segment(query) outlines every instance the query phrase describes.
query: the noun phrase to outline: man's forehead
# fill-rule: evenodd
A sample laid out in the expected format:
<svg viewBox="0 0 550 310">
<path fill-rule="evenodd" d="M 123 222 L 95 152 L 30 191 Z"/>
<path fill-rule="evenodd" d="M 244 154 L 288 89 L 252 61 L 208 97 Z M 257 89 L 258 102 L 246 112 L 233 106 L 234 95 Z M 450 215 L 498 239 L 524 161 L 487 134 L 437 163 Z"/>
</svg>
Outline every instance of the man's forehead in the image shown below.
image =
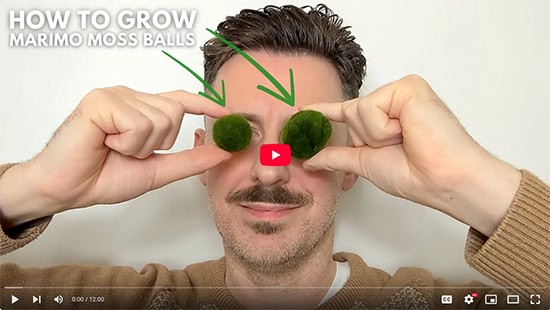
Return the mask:
<svg viewBox="0 0 550 310">
<path fill-rule="evenodd" d="M 289 91 L 291 88 L 288 69 L 292 69 L 295 93 L 295 100 L 292 106 L 277 98 L 259 89 L 259 84 L 280 95 L 280 89 L 273 84 L 258 70 L 242 57 L 238 56 L 231 57 L 220 69 L 213 86 L 220 92 L 222 79 L 224 81 L 227 98 L 226 107 L 230 109 L 232 113 L 240 114 L 252 124 L 259 126 L 276 123 L 283 123 L 299 111 L 299 107 L 310 104 L 322 102 L 336 102 L 344 100 L 340 81 L 335 67 L 325 59 L 310 55 L 289 55 L 275 54 L 263 51 L 249 51 L 249 55 L 257 61 L 276 79 L 280 82 L 280 86 Z"/>
<path fill-rule="evenodd" d="M 280 121 L 278 120 L 274 120 L 270 118 L 266 117 L 260 113 L 250 112 L 235 112 L 233 113 L 243 117 L 249 122 L 254 125 L 258 126 L 262 126 L 263 125 L 267 122 L 276 121 Z M 290 114 L 283 117 L 279 120 L 283 123 L 287 121 L 293 114 L 293 113 Z M 205 116 L 206 119 L 213 121 L 214 119 L 208 116 Z"/>
<path fill-rule="evenodd" d="M 238 112 L 237 114 L 242 116 L 246 119 L 251 123 L 257 124 L 261 124 L 264 122 L 264 118 L 262 115 L 253 113 Z"/>
<path fill-rule="evenodd" d="M 260 85 L 281 97 L 288 97 L 293 87 L 295 96 L 294 105 L 297 106 L 319 102 L 340 101 L 344 99 L 340 78 L 336 66 L 322 57 L 306 54 L 301 55 L 272 53 L 261 50 L 247 51 L 263 68 L 267 74 L 256 68 L 248 61 L 238 55 L 232 56 L 220 69 L 214 82 L 215 88 L 221 88 L 221 81 L 224 80 L 227 94 L 227 107 L 264 103 L 273 103 L 277 100 L 279 104 L 286 105 L 283 101 L 259 89 Z M 293 73 L 293 79 L 290 78 L 290 69 Z"/>
</svg>

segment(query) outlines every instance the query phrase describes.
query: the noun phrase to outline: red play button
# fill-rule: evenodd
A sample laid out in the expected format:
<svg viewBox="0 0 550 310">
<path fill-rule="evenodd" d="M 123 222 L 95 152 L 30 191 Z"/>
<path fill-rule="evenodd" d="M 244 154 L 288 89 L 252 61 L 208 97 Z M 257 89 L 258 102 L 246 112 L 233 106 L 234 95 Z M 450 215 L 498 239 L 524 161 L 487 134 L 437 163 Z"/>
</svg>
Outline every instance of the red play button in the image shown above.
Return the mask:
<svg viewBox="0 0 550 310">
<path fill-rule="evenodd" d="M 264 166 L 286 166 L 290 164 L 291 160 L 291 147 L 287 144 L 262 144 L 260 150 L 260 163 Z"/>
</svg>

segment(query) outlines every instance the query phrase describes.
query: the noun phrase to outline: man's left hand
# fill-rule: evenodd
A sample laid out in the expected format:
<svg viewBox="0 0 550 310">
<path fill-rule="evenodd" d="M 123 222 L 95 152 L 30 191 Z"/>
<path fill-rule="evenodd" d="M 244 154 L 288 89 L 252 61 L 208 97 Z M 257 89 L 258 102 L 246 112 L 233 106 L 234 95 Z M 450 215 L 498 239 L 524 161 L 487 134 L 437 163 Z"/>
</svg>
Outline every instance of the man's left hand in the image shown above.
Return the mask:
<svg viewBox="0 0 550 310">
<path fill-rule="evenodd" d="M 383 191 L 439 210 L 473 227 L 489 237 L 504 217 L 519 186 L 521 175 L 520 171 L 508 164 L 495 158 L 474 141 L 425 80 L 415 75 L 411 75 L 381 87 L 367 96 L 339 103 L 320 103 L 300 108 L 319 111 L 333 121 L 346 123 L 351 142 L 349 146 L 334 146 L 325 148 L 312 158 L 304 162 L 304 168 L 309 170 L 347 171 L 366 178 Z"/>
</svg>

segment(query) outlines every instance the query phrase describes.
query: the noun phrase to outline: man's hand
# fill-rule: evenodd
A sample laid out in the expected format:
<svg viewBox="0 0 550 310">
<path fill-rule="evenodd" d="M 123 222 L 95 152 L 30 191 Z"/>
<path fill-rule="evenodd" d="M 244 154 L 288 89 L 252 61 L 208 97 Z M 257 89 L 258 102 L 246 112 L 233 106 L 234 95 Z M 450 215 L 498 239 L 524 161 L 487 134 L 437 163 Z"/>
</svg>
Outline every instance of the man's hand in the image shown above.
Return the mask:
<svg viewBox="0 0 550 310">
<path fill-rule="evenodd" d="M 0 202 L 3 226 L 13 226 L 32 219 L 70 209 L 79 208 L 102 203 L 115 203 L 128 200 L 177 180 L 198 174 L 220 163 L 232 155 L 213 145 L 206 145 L 172 154 L 155 154 L 154 150 L 168 150 L 174 145 L 185 113 L 204 114 L 217 118 L 226 115 L 229 111 L 197 95 L 181 91 L 177 91 L 153 95 L 135 91 L 125 87 L 114 87 L 94 90 L 84 97 L 76 109 L 59 128 L 42 152 L 29 161 L 10 168 L 0 180 Z"/>
<path fill-rule="evenodd" d="M 303 168 L 311 170 L 336 170 L 354 173 L 367 179 L 385 192 L 437 209 L 475 228 L 489 237 L 505 215 L 518 187 L 521 177 L 520 172 L 512 166 L 493 157 L 473 140 L 424 79 L 412 75 L 381 87 L 367 96 L 340 103 L 324 103 L 314 104 L 301 108 L 320 111 L 333 121 L 346 123 L 352 147 L 327 147 L 305 163 Z"/>
</svg>

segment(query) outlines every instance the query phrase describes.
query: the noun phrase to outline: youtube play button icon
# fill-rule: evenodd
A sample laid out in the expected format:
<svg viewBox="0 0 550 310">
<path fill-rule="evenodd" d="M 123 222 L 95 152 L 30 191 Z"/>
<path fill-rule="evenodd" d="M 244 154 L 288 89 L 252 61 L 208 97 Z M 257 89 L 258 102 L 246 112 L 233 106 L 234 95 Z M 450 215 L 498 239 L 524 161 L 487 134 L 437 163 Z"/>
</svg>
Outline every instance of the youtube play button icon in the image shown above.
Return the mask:
<svg viewBox="0 0 550 310">
<path fill-rule="evenodd" d="M 290 164 L 291 160 L 291 147 L 287 144 L 263 144 L 260 148 L 260 163 L 264 166 L 286 166 Z"/>
</svg>

